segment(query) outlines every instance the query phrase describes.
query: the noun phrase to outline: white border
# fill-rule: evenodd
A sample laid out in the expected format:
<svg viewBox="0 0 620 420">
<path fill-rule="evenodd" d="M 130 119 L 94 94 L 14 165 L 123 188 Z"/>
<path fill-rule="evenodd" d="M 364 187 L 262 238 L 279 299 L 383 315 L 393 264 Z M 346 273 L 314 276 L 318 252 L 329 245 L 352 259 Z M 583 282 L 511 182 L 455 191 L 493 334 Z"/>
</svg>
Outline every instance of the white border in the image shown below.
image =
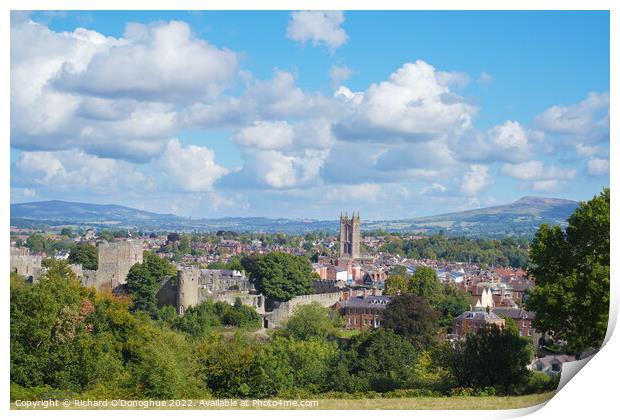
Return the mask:
<svg viewBox="0 0 620 420">
<path fill-rule="evenodd" d="M 314 9 L 359 10 L 488 10 L 610 10 L 611 48 L 610 93 L 618 91 L 618 51 L 618 2 L 611 0 L 468 0 L 403 1 L 392 0 L 372 1 L 348 0 L 301 0 L 295 1 L 273 0 L 232 0 L 215 3 L 203 0 L 151 1 L 121 0 L 55 0 L 2 0 L 1 5 L 3 13 L 0 19 L 0 36 L 4 57 L 2 69 L 4 94 L 0 111 L 0 126 L 3 130 L 0 177 L 3 181 L 0 185 L 3 203 L 0 207 L 0 216 L 5 234 L 0 242 L 0 264 L 4 271 L 8 264 L 10 169 L 9 151 L 10 123 L 9 53 L 10 49 L 10 10 L 100 10 L 104 9 L 127 10 L 198 10 L 202 9 L 223 10 L 285 10 Z M 506 411 L 390 411 L 385 415 L 402 418 L 456 418 L 461 419 L 502 418 L 520 416 L 532 411 L 531 418 L 607 418 L 611 416 L 617 393 L 615 384 L 620 372 L 615 354 L 620 354 L 617 334 L 611 335 L 616 323 L 618 308 L 618 281 L 614 278 L 611 287 L 611 310 L 607 344 L 600 353 L 543 408 Z M 95 417 L 148 415 L 157 418 L 167 418 L 180 412 L 153 412 L 143 413 L 114 411 L 82 412 L 53 411 L 48 413 L 15 411 L 8 410 L 9 357 L 9 302 L 8 283 L 5 277 L 2 289 L 2 360 L 1 367 L 3 374 L 2 388 L 7 414 L 16 417 L 82 418 L 86 415 Z M 258 411 L 238 412 L 224 411 L 196 412 L 182 411 L 183 415 L 198 418 L 213 417 L 250 416 L 263 419 L 287 418 L 294 412 L 284 411 Z M 370 411 L 358 412 L 305 412 L 295 411 L 293 415 L 300 420 L 317 416 L 356 416 L 370 417 L 383 416 L 383 412 Z M 617 182 L 620 170 L 615 165 L 618 154 L 617 137 L 611 139 L 611 163 L 612 215 L 616 207 Z M 612 273 L 618 273 L 618 225 L 612 222 Z M 617 95 L 611 95 L 610 111 L 610 132 L 617 136 L 618 130 L 617 116 L 618 100 Z"/>
</svg>

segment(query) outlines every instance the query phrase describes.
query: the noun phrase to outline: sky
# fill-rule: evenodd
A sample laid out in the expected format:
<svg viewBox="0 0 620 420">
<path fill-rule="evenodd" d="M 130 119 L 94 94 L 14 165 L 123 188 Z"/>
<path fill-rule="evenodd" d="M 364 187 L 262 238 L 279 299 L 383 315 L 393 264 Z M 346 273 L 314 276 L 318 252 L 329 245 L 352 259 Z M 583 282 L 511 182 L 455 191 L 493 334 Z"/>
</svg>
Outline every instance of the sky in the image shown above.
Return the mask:
<svg viewBox="0 0 620 420">
<path fill-rule="evenodd" d="M 11 202 L 58 200 L 124 205 L 145 210 L 194 217 L 251 216 L 334 219 L 343 211 L 359 211 L 363 219 L 392 219 L 422 216 L 508 203 L 526 195 L 587 200 L 609 185 L 609 13 L 605 11 L 429 11 L 389 12 L 367 11 L 177 11 L 45 11 L 11 13 Z"/>
</svg>

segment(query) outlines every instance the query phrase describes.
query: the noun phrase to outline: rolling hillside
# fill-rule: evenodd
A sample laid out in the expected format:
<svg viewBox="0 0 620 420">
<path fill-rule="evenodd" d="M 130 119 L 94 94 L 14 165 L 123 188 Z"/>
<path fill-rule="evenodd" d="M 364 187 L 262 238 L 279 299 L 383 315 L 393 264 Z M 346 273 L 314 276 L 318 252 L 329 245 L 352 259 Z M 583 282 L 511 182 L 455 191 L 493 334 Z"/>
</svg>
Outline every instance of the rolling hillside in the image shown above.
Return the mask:
<svg viewBox="0 0 620 420">
<path fill-rule="evenodd" d="M 184 230 L 211 231 L 220 230 L 298 233 L 321 230 L 326 231 L 338 231 L 338 220 L 274 219 L 259 217 L 241 218 L 193 219 L 167 214 L 154 213 L 117 205 L 102 205 L 56 201 L 11 204 L 11 225 L 24 227 L 64 225 L 70 225 L 118 228 L 136 228 L 148 230 Z M 458 212 L 410 219 L 377 221 L 362 220 L 362 229 L 425 233 L 435 233 L 441 231 L 451 235 L 500 237 L 510 235 L 532 235 L 541 223 L 566 225 L 566 220 L 578 205 L 575 201 L 550 198 L 524 197 L 510 204 Z"/>
</svg>

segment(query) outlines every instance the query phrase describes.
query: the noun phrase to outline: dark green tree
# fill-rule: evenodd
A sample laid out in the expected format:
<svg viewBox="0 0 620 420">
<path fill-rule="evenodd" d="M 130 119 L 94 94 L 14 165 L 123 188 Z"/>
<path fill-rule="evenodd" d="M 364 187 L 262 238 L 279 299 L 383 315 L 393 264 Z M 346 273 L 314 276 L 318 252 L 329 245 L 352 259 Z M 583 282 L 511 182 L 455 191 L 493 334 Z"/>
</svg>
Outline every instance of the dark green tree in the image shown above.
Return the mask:
<svg viewBox="0 0 620 420">
<path fill-rule="evenodd" d="M 443 357 L 438 358 L 440 363 L 450 371 L 459 387 L 483 388 L 488 387 L 500 387 L 504 390 L 509 390 L 509 387 L 523 384 L 529 376 L 529 371 L 527 367 L 533 355 L 527 340 L 519 336 L 514 331 L 501 329 L 494 325 L 467 336 L 465 340 L 456 342 L 453 349 L 448 344 L 444 349 Z"/>
<path fill-rule="evenodd" d="M 111 231 L 107 230 L 104 230 L 99 232 L 99 238 L 108 242 L 112 242 L 115 240 L 114 235 Z"/>
<path fill-rule="evenodd" d="M 126 287 L 133 299 L 133 311 L 145 311 L 154 317 L 158 314 L 156 294 L 159 289 L 161 280 L 166 276 L 176 275 L 176 268 L 171 264 L 153 253 L 146 251 L 144 255 L 143 263 L 132 266 L 128 274 L 126 281 Z"/>
<path fill-rule="evenodd" d="M 65 227 L 61 229 L 60 235 L 65 236 L 69 238 L 73 238 L 75 235 L 72 228 L 68 227 Z"/>
<path fill-rule="evenodd" d="M 242 263 L 254 284 L 256 290 L 268 297 L 284 301 L 289 300 L 296 296 L 313 293 L 312 271 L 312 267 L 309 260 L 304 257 L 300 257 L 285 253 L 273 252 L 266 255 L 261 255 L 257 257 L 244 259 Z"/>
<path fill-rule="evenodd" d="M 607 331 L 609 307 L 610 256 L 610 192 L 608 188 L 588 202 L 581 202 L 579 206 L 569 218 L 566 232 L 558 226 L 541 225 L 533 241 L 530 252 L 531 265 L 528 270 L 535 280 L 535 286 L 526 298 L 526 305 L 529 310 L 536 311 L 537 315 L 533 325 L 538 331 L 551 333 L 556 340 L 565 340 L 573 351 L 600 347 Z"/>
<path fill-rule="evenodd" d="M 71 250 L 68 258 L 70 262 L 74 264 L 78 264 L 82 265 L 83 269 L 90 270 L 97 270 L 98 266 L 98 249 L 93 245 L 89 243 L 75 245 Z"/>
<path fill-rule="evenodd" d="M 430 348 L 435 342 L 439 326 L 439 319 L 440 313 L 431 307 L 422 297 L 411 294 L 406 294 L 393 297 L 384 310 L 384 319 L 382 323 L 383 328 L 394 331 L 397 334 L 408 339 L 416 349 L 421 350 Z"/>
<path fill-rule="evenodd" d="M 443 293 L 440 299 L 434 307 L 441 312 L 442 316 L 439 324 L 443 327 L 447 327 L 452 325 L 454 317 L 459 315 L 468 309 L 469 305 L 469 295 L 462 289 L 452 284 L 447 284 L 443 286 Z"/>
<path fill-rule="evenodd" d="M 415 379 L 415 368 L 417 357 L 417 353 L 410 341 L 382 328 L 371 332 L 367 331 L 351 339 L 333 362 L 329 377 L 330 388 L 334 390 L 345 390 L 350 392 L 374 390 L 380 392 L 411 386 Z"/>
</svg>

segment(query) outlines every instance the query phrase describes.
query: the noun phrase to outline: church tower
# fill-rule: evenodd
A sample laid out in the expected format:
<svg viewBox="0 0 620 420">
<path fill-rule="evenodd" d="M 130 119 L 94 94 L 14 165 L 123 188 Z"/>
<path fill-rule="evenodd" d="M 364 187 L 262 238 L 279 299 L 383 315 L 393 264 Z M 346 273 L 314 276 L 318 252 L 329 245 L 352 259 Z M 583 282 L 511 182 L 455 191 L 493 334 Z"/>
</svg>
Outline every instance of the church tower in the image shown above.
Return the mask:
<svg viewBox="0 0 620 420">
<path fill-rule="evenodd" d="M 359 258 L 360 254 L 360 217 L 358 211 L 357 217 L 354 212 L 350 219 L 346 213 L 340 216 L 340 232 L 339 241 L 340 249 L 339 256 L 342 258 Z"/>
</svg>

